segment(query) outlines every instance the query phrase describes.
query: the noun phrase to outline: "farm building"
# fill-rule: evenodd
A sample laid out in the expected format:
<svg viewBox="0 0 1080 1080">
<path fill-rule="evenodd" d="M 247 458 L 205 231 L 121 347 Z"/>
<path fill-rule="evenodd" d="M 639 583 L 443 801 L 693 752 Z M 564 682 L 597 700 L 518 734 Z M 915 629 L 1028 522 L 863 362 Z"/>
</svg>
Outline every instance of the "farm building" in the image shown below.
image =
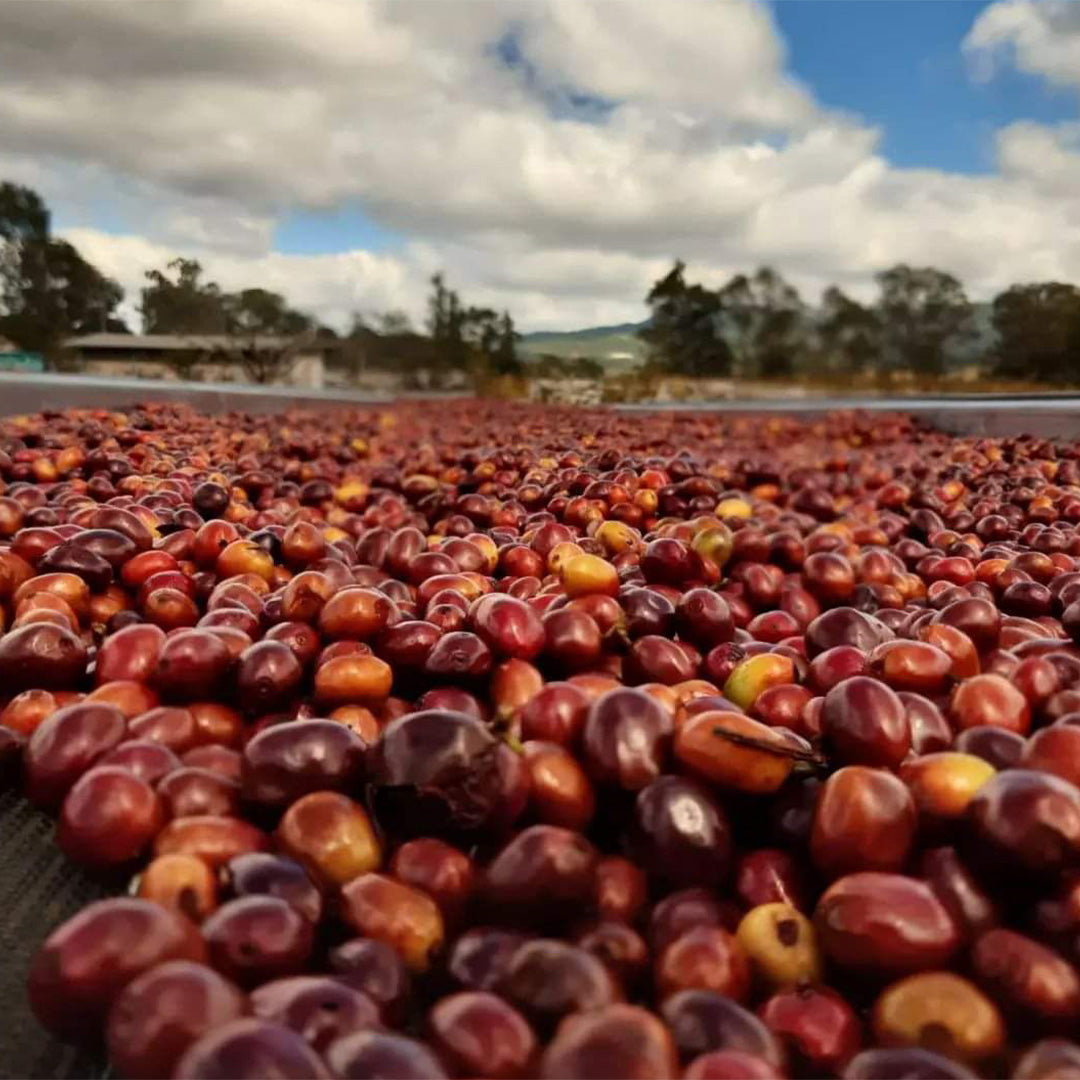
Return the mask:
<svg viewBox="0 0 1080 1080">
<path fill-rule="evenodd" d="M 327 355 L 338 347 L 336 340 L 319 338 L 297 346 L 293 339 L 265 336 L 247 338 L 227 335 L 191 335 L 97 333 L 69 339 L 64 346 L 81 371 L 91 374 L 166 380 L 190 380 L 224 382 L 272 381 L 316 390 L 324 386 Z M 276 366 L 273 378 L 261 379 L 253 372 Z M 286 352 L 289 358 L 277 367 L 272 358 Z"/>
</svg>

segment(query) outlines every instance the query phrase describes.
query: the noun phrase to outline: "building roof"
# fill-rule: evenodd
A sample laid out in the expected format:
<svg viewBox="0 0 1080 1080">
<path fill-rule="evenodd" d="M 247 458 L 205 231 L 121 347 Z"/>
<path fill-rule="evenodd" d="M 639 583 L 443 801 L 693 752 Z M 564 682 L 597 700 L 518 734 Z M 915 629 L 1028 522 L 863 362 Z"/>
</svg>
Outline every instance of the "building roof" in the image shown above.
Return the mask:
<svg viewBox="0 0 1080 1080">
<path fill-rule="evenodd" d="M 167 352 L 180 352 L 235 348 L 244 345 L 253 345 L 257 348 L 275 348 L 289 343 L 294 339 L 280 336 L 260 335 L 250 338 L 240 335 L 129 334 L 102 332 L 66 339 L 66 347 L 85 351 L 102 350 L 127 350 Z M 313 350 L 328 350 L 337 344 L 333 339 L 313 338 L 306 348 Z"/>
</svg>

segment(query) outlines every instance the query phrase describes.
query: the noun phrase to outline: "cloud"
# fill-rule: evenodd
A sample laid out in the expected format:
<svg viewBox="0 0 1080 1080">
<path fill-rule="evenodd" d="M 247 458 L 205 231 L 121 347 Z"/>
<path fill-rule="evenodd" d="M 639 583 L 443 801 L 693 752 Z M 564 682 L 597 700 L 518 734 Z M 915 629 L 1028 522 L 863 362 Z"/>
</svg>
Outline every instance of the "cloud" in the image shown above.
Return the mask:
<svg viewBox="0 0 1080 1080">
<path fill-rule="evenodd" d="M 68 237 L 136 296 L 145 270 L 181 253 L 198 258 L 226 288 L 264 283 L 331 321 L 343 322 L 351 310 L 402 307 L 420 319 L 429 274 L 444 267 L 467 301 L 509 308 L 526 329 L 640 319 L 644 292 L 677 254 L 706 282 L 770 261 L 811 296 L 831 281 L 868 296 L 874 272 L 900 260 L 941 265 L 983 297 L 1010 281 L 1049 276 L 1080 278 L 1080 153 L 1074 126 L 1010 125 L 997 133 L 998 172 L 987 177 L 895 168 L 879 153 L 879 132 L 858 118 L 825 108 L 787 70 L 786 50 L 766 4 L 744 0 L 650 3 L 645 0 L 355 0 L 176 0 L 166 5 L 130 0 L 18 0 L 0 5 L 0 173 L 38 186 L 58 211 Z M 965 42 L 965 53 L 989 77 L 1006 62 L 1060 85 L 1080 84 L 1080 4 L 1002 0 L 981 12 Z M 304 256 L 273 251 L 274 225 L 294 210 L 355 205 L 402 240 L 395 250 Z"/>
<path fill-rule="evenodd" d="M 1017 122 L 1000 130 L 997 139 L 998 158 L 1003 174 L 1008 178 L 1019 183 L 1027 184 L 1047 195 L 1067 199 L 1075 196 L 1077 181 L 1080 177 L 1080 122 L 1065 123 L 1053 126 L 1029 122 Z"/>
<path fill-rule="evenodd" d="M 1001 65 L 1011 63 L 1024 73 L 1043 77 L 1056 86 L 1080 88 L 1080 6 L 1072 0 L 998 0 L 979 15 L 963 44 L 964 52 L 971 60 L 978 77 L 989 79 Z"/>
<path fill-rule="evenodd" d="M 640 301 L 653 279 L 666 268 L 664 261 L 647 262 L 589 251 L 571 251 L 525 254 L 496 265 L 468 250 L 457 252 L 418 243 L 397 254 L 379 254 L 360 250 L 318 255 L 226 255 L 210 246 L 188 246 L 186 254 L 201 261 L 207 277 L 231 292 L 254 283 L 285 294 L 296 307 L 313 312 L 329 324 L 345 327 L 355 311 L 368 316 L 392 309 L 403 309 L 418 326 L 423 322 L 430 276 L 447 264 L 456 267 L 450 285 L 460 288 L 467 302 L 501 309 L 510 308 L 523 325 L 588 325 L 594 321 L 615 323 L 641 318 Z M 72 228 L 63 233 L 93 263 L 124 287 L 127 299 L 122 313 L 134 325 L 138 325 L 137 305 L 147 270 L 164 267 L 175 255 L 175 248 L 136 236 L 117 236 L 89 228 Z"/>
<path fill-rule="evenodd" d="M 581 3 L 577 0 L 558 0 L 549 6 L 533 5 L 521 29 L 525 52 L 549 82 L 574 86 L 605 99 L 630 103 L 652 113 L 667 111 L 691 124 L 709 122 L 784 130 L 809 122 L 818 111 L 809 93 L 784 72 L 785 52 L 766 7 L 740 2 L 721 5 L 704 0 L 686 0 L 678 5 L 632 3 Z"/>
<path fill-rule="evenodd" d="M 257 256 L 224 254 L 209 245 L 188 245 L 185 254 L 202 262 L 207 277 L 231 292 L 255 284 L 285 294 L 296 307 L 317 313 L 329 322 L 345 325 L 353 311 L 375 312 L 398 308 L 415 309 L 415 300 L 425 285 L 415 266 L 401 258 L 360 251 L 314 256 L 288 255 L 270 252 Z M 121 283 L 126 293 L 125 317 L 137 322 L 136 308 L 147 270 L 164 267 L 176 255 L 175 248 L 137 236 L 116 236 L 90 228 L 65 229 L 64 234 L 101 271 Z"/>
</svg>

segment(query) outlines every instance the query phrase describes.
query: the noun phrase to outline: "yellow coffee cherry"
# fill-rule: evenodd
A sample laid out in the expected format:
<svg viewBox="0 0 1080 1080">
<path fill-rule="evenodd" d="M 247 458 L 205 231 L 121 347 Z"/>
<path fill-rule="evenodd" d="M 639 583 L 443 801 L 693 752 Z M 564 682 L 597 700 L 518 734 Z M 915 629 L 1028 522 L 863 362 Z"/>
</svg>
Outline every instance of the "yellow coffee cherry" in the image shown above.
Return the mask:
<svg viewBox="0 0 1080 1080">
<path fill-rule="evenodd" d="M 733 518 L 746 519 L 750 517 L 753 511 L 750 503 L 743 498 L 729 498 L 720 501 L 716 508 L 715 513 L 718 518 Z"/>
<path fill-rule="evenodd" d="M 619 575 L 614 565 L 599 556 L 590 554 L 577 554 L 566 560 L 560 568 L 560 577 L 564 590 L 569 596 L 574 597 L 596 594 L 617 595 L 620 585 Z"/>
<path fill-rule="evenodd" d="M 604 548 L 611 555 L 638 548 L 642 542 L 641 537 L 637 530 L 623 522 L 612 520 L 606 520 L 595 530 L 594 537 Z"/>
<path fill-rule="evenodd" d="M 937 818 L 951 819 L 960 817 L 981 787 L 996 774 L 996 769 L 983 759 L 967 753 L 944 751 L 924 755 L 902 764 L 900 768 L 900 777 L 910 789 L 920 813 Z"/>
<path fill-rule="evenodd" d="M 564 541 L 555 545 L 549 553 L 547 561 L 547 567 L 550 572 L 560 576 L 563 565 L 571 559 L 584 554 L 580 546 L 572 541 Z"/>
<path fill-rule="evenodd" d="M 700 557 L 712 563 L 719 568 L 723 567 L 730 558 L 733 545 L 732 533 L 728 527 L 721 522 L 714 522 L 711 526 L 696 533 L 692 541 L 692 548 Z"/>
<path fill-rule="evenodd" d="M 772 653 L 762 653 L 745 659 L 733 669 L 723 688 L 723 695 L 744 710 L 748 710 L 763 691 L 773 686 L 793 683 L 795 679 L 795 665 L 790 657 Z"/>
<path fill-rule="evenodd" d="M 736 937 L 750 961 L 755 974 L 763 983 L 775 988 L 819 981 L 822 974 L 822 959 L 813 925 L 800 911 L 787 903 L 776 902 L 758 905 L 747 913 L 738 926 Z"/>
</svg>

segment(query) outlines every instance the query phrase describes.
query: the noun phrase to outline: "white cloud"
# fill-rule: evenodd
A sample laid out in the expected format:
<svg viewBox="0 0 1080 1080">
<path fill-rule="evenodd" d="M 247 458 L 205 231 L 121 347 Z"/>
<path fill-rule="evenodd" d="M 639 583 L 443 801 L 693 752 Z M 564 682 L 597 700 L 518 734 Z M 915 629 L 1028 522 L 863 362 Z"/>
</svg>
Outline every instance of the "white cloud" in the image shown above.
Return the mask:
<svg viewBox="0 0 1080 1080">
<path fill-rule="evenodd" d="M 679 254 L 706 281 L 771 261 L 810 294 L 834 280 L 866 296 L 874 272 L 898 260 L 942 265 L 983 296 L 1011 281 L 1048 276 L 1080 278 L 1080 155 L 1075 126 L 1010 125 L 997 133 L 998 173 L 979 177 L 895 168 L 878 153 L 878 132 L 856 118 L 825 109 L 786 71 L 786 52 L 767 6 L 746 0 L 651 3 L 646 0 L 307 0 L 175 0 L 168 5 L 132 0 L 10 0 L 0 5 L 0 173 L 38 186 L 70 226 L 65 234 L 137 297 L 144 270 L 180 253 L 197 257 L 226 288 L 265 283 L 333 321 L 353 310 L 403 307 L 420 317 L 429 273 L 444 267 L 468 301 L 510 308 L 524 327 L 584 325 L 640 318 L 647 285 Z M 1005 60 L 1060 85 L 1080 82 L 1080 4 L 1002 0 L 980 14 L 963 48 L 988 76 Z M 274 225 L 292 210 L 361 205 L 378 223 L 405 236 L 395 252 L 300 256 L 273 252 Z"/>
<path fill-rule="evenodd" d="M 617 322 L 640 318 L 640 299 L 653 279 L 666 268 L 663 261 L 641 262 L 633 258 L 586 251 L 553 251 L 513 256 L 503 248 L 504 262 L 478 258 L 473 250 L 454 251 L 416 243 L 399 254 L 380 254 L 359 250 L 323 255 L 226 255 L 211 246 L 188 246 L 186 254 L 201 261 L 207 278 L 232 291 L 256 283 L 287 295 L 294 305 L 313 312 L 331 324 L 346 326 L 353 311 L 369 315 L 392 309 L 403 309 L 420 326 L 431 274 L 449 264 L 456 268 L 450 284 L 461 288 L 467 302 L 512 310 L 524 325 L 589 325 L 592 321 Z M 136 236 L 116 236 L 89 228 L 73 228 L 63 233 L 87 258 L 126 289 L 124 316 L 137 325 L 137 306 L 146 271 L 162 267 L 175 256 L 175 248 Z"/>
<path fill-rule="evenodd" d="M 1007 126 L 998 133 L 997 145 L 998 157 L 1003 175 L 1016 182 L 1029 184 L 1047 194 L 1067 198 L 1075 193 L 1077 180 L 1080 176 L 1080 122 L 1067 123 L 1054 126 L 1021 121 Z"/>
<path fill-rule="evenodd" d="M 998 0 L 980 14 L 964 42 L 963 49 L 973 63 L 976 73 L 983 78 L 991 77 L 1000 64 L 1012 62 L 1022 72 L 1043 77 L 1058 86 L 1080 88 L 1080 6 L 1072 0 Z"/>
<path fill-rule="evenodd" d="M 295 306 L 317 313 L 329 321 L 345 324 L 352 311 L 375 312 L 400 307 L 415 310 L 416 293 L 425 286 L 419 272 L 404 259 L 362 251 L 313 256 L 287 255 L 271 252 L 256 256 L 223 254 L 210 245 L 189 245 L 184 252 L 202 263 L 208 279 L 214 280 L 231 292 L 253 284 L 286 294 Z M 176 254 L 175 248 L 136 236 L 116 236 L 90 228 L 72 228 L 63 233 L 93 264 L 124 286 L 127 299 L 124 315 L 133 321 L 147 270 L 164 267 Z"/>
<path fill-rule="evenodd" d="M 719 122 L 786 130 L 811 120 L 817 111 L 809 94 L 784 72 L 784 50 L 765 7 L 745 2 L 719 4 L 704 0 L 685 0 L 677 4 L 613 3 L 582 3 L 577 0 L 559 0 L 548 6 L 535 5 L 523 28 L 524 48 L 546 78 L 554 85 L 573 85 L 603 98 L 633 103 L 650 111 L 665 110 L 692 123 Z"/>
</svg>

